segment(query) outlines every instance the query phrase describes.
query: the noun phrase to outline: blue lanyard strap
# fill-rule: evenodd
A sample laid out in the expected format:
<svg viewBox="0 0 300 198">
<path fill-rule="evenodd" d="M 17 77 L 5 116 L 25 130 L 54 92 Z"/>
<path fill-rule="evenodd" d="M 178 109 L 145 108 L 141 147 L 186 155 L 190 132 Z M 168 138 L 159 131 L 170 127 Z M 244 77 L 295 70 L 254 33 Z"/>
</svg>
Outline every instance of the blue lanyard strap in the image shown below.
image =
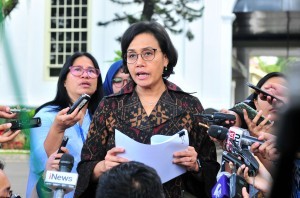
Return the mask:
<svg viewBox="0 0 300 198">
<path fill-rule="evenodd" d="M 85 138 L 83 132 L 83 130 L 79 123 L 75 124 L 78 126 L 81 138 L 83 143 L 85 142 Z"/>
</svg>

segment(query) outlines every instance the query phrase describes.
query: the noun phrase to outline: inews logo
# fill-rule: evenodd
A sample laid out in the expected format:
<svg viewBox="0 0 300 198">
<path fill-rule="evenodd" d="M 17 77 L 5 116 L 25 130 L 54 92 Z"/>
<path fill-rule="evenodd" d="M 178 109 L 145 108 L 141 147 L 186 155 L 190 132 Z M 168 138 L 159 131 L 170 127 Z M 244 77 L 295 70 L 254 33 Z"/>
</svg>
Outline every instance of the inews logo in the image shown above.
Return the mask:
<svg viewBox="0 0 300 198">
<path fill-rule="evenodd" d="M 55 171 L 48 171 L 46 172 L 45 183 L 56 185 L 63 184 L 76 186 L 78 178 L 78 174 L 76 173 L 63 172 Z"/>
<path fill-rule="evenodd" d="M 50 173 L 48 177 L 49 180 L 63 181 L 72 182 L 73 178 L 72 176 L 63 175 L 56 173 Z"/>
</svg>

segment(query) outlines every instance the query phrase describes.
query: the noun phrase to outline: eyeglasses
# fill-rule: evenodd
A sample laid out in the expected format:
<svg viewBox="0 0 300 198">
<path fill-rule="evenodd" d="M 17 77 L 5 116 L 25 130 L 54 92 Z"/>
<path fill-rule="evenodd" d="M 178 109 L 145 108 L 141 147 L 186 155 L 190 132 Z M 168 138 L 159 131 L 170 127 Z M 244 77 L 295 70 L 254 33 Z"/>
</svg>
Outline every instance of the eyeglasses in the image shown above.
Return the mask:
<svg viewBox="0 0 300 198">
<path fill-rule="evenodd" d="M 127 52 L 126 56 L 125 54 L 125 59 L 127 63 L 132 64 L 136 62 L 138 58 L 139 55 L 141 56 L 143 60 L 148 61 L 152 61 L 155 57 L 155 52 L 158 50 L 153 48 L 154 49 L 147 49 L 143 50 L 140 54 L 134 53 L 136 52 Z"/>
<path fill-rule="evenodd" d="M 69 68 L 72 75 L 78 77 L 82 75 L 83 75 L 84 72 L 86 72 L 90 78 L 97 78 L 100 74 L 100 70 L 93 67 L 89 67 L 86 69 L 85 70 L 82 66 L 78 65 L 80 66 L 70 66 Z"/>
<path fill-rule="evenodd" d="M 113 78 L 112 81 L 114 85 L 118 88 L 120 88 L 124 86 L 131 81 L 131 78 L 124 79 L 120 77 L 115 77 L 117 78 Z M 125 82 L 126 80 L 126 84 Z"/>
</svg>

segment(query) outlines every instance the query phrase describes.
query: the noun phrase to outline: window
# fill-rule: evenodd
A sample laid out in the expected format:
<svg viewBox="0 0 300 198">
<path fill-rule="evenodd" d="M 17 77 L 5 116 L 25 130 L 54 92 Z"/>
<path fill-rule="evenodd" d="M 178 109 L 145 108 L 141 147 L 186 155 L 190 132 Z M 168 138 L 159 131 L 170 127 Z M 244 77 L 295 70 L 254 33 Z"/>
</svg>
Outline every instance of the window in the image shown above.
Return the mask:
<svg viewBox="0 0 300 198">
<path fill-rule="evenodd" d="M 47 76 L 51 78 L 54 77 L 58 77 L 60 72 L 61 68 L 68 57 L 77 51 L 88 51 L 88 0 L 51 0 L 50 13 L 50 22 L 48 26 L 49 30 L 49 35 L 47 51 Z"/>
</svg>

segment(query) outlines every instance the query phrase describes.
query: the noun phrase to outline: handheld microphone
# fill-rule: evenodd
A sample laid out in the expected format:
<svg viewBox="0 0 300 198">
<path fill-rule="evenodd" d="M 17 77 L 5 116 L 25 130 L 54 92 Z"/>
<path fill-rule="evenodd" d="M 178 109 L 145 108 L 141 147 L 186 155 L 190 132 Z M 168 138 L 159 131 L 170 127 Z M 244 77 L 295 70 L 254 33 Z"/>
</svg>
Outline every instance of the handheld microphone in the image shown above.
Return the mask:
<svg viewBox="0 0 300 198">
<path fill-rule="evenodd" d="M 233 141 L 239 146 L 245 145 L 247 146 L 251 146 L 253 143 L 258 142 L 261 144 L 265 143 L 263 142 L 265 141 L 259 140 L 257 138 L 250 136 L 248 131 L 241 128 L 235 127 L 231 127 L 228 129 L 225 127 L 220 126 L 216 125 L 211 125 L 208 130 L 208 133 L 210 136 L 222 141 L 226 139 L 227 139 L 227 145 L 228 147 L 232 146 L 231 140 L 232 141 Z"/>
<path fill-rule="evenodd" d="M 217 112 L 216 112 L 212 114 L 198 114 L 198 115 L 210 120 L 224 120 L 235 121 L 236 119 L 235 115 L 223 113 Z"/>
<path fill-rule="evenodd" d="M 75 189 L 77 184 L 78 174 L 76 173 L 70 173 L 73 167 L 74 162 L 74 158 L 71 154 L 64 153 L 61 158 L 59 164 L 59 171 L 48 171 L 46 172 L 45 183 L 46 185 L 54 190 L 55 190 L 54 197 L 59 198 L 63 198 L 65 194 Z"/>
<path fill-rule="evenodd" d="M 244 164 L 249 168 L 248 172 L 249 176 L 256 176 L 259 166 L 259 165 L 256 159 L 252 157 L 246 158 L 248 157 L 243 157 L 241 158 L 245 161 L 242 161 L 237 157 L 233 154 L 226 151 L 223 151 L 222 155 L 222 159 L 224 159 L 227 163 L 231 162 L 238 168 Z"/>
<path fill-rule="evenodd" d="M 208 134 L 213 137 L 219 140 L 226 140 L 226 150 L 231 153 L 228 153 L 224 150 L 223 155 L 224 160 L 229 161 L 227 162 L 231 161 L 234 163 L 238 165 L 238 167 L 244 164 L 249 167 L 249 176 L 256 175 L 259 168 L 259 164 L 252 154 L 248 149 L 242 149 L 241 146 L 244 145 L 248 146 L 253 144 L 254 142 L 258 142 L 261 144 L 265 141 L 261 141 L 256 138 L 246 135 L 244 134 L 249 132 L 240 128 L 236 127 L 231 127 L 228 129 L 224 127 L 215 125 L 212 125 L 208 130 Z M 234 159 L 237 158 L 232 154 L 234 154 L 242 158 L 243 161 L 238 160 Z"/>
<path fill-rule="evenodd" d="M 223 123 L 227 120 L 231 121 L 235 121 L 236 119 L 235 115 L 223 113 L 217 112 L 212 113 L 214 114 L 193 114 L 196 116 L 200 116 L 202 117 L 204 121 L 208 122 L 210 124 L 221 125 L 225 125 L 229 127 L 230 125 L 229 123 L 229 125 L 225 123 Z"/>
</svg>

